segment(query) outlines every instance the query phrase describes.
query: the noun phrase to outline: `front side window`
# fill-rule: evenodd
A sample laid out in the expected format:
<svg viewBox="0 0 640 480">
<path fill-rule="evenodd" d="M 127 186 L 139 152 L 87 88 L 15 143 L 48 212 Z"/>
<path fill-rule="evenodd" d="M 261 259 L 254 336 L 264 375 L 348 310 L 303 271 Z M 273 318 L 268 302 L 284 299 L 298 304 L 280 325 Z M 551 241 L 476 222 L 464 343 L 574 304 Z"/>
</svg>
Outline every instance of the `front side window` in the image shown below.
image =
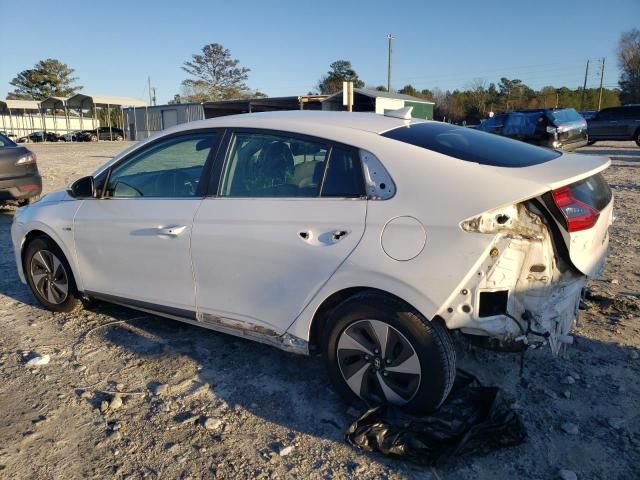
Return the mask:
<svg viewBox="0 0 640 480">
<path fill-rule="evenodd" d="M 232 140 L 220 188 L 220 196 L 226 197 L 317 197 L 322 180 L 329 149 L 327 144 L 283 135 L 256 133 L 237 133 Z"/>
<path fill-rule="evenodd" d="M 200 180 L 204 166 L 210 154 L 215 154 L 215 149 L 218 143 L 218 135 L 214 132 L 205 132 L 184 135 L 170 138 L 152 145 L 133 155 L 113 168 L 108 180 L 105 196 L 110 197 L 192 197 L 201 195 Z"/>
</svg>

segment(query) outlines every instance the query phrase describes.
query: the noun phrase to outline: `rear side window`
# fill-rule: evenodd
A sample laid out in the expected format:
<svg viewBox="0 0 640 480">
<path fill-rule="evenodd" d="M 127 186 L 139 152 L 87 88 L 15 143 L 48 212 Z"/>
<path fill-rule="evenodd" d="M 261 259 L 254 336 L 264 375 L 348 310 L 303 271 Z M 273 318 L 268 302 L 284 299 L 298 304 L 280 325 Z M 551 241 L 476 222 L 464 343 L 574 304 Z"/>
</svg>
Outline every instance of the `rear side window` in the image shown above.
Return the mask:
<svg viewBox="0 0 640 480">
<path fill-rule="evenodd" d="M 592 176 L 571 185 L 570 188 L 573 195 L 576 199 L 600 211 L 604 209 L 609 203 L 612 197 L 612 193 L 608 184 L 601 173 Z"/>
<path fill-rule="evenodd" d="M 354 151 L 335 147 L 331 151 L 331 153 L 323 184 L 322 193 L 322 197 L 359 197 L 365 195 L 362 168 L 358 154 Z"/>
<path fill-rule="evenodd" d="M 496 135 L 462 127 L 436 122 L 425 122 L 397 128 L 383 133 L 382 136 L 440 153 L 462 160 L 486 165 L 515 168 L 535 165 L 550 161 L 560 156 L 559 152 Z"/>
</svg>

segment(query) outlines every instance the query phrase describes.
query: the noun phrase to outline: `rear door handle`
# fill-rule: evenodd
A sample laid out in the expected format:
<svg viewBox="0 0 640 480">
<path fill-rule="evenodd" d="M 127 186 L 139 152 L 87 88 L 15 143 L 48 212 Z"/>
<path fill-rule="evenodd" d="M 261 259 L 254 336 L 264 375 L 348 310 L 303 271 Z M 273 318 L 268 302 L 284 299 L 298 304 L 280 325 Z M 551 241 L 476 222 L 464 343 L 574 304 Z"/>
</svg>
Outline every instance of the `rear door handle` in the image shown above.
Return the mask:
<svg viewBox="0 0 640 480">
<path fill-rule="evenodd" d="M 157 229 L 158 235 L 174 236 L 178 236 L 184 232 L 187 228 L 187 226 L 172 226 L 170 227 L 158 227 Z"/>
<path fill-rule="evenodd" d="M 338 241 L 345 237 L 349 232 L 345 230 L 336 230 L 333 234 L 332 238 L 334 241 Z"/>
</svg>

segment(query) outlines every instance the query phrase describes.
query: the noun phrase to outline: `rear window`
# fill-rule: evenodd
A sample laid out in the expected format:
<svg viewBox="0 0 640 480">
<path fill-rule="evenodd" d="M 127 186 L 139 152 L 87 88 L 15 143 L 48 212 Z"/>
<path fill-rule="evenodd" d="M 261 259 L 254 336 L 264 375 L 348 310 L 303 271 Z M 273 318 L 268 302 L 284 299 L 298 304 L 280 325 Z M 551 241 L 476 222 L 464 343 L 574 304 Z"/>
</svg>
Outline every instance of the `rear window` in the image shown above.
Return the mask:
<svg viewBox="0 0 640 480">
<path fill-rule="evenodd" d="M 397 128 L 383 133 L 382 136 L 444 154 L 462 160 L 486 165 L 515 168 L 536 165 L 552 160 L 560 156 L 559 152 L 492 134 L 439 122 L 425 122 Z"/>
<path fill-rule="evenodd" d="M 16 146 L 16 144 L 11 140 L 7 137 L 2 134 L 0 134 L 0 147 L 7 147 Z"/>
<path fill-rule="evenodd" d="M 556 124 L 561 123 L 574 122 L 583 120 L 583 117 L 576 111 L 572 107 L 567 109 L 555 110 L 549 112 L 549 115 Z"/>
</svg>

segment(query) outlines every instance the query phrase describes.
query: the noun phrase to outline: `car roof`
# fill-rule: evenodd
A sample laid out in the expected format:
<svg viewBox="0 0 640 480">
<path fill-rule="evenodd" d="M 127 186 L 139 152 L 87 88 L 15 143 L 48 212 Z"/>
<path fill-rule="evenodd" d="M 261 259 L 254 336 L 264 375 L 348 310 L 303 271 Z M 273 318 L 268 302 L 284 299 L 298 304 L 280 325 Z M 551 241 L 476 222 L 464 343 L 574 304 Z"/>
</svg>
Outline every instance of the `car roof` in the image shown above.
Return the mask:
<svg viewBox="0 0 640 480">
<path fill-rule="evenodd" d="M 314 111 L 293 110 L 287 111 L 252 113 L 219 117 L 180 125 L 174 131 L 188 130 L 193 128 L 220 127 L 228 127 L 263 128 L 276 130 L 288 127 L 294 122 L 299 125 L 314 126 L 325 126 L 330 125 L 334 127 L 352 129 L 374 133 L 382 133 L 389 130 L 414 123 L 420 123 L 426 121 L 421 119 L 405 120 L 369 112 Z"/>
</svg>

